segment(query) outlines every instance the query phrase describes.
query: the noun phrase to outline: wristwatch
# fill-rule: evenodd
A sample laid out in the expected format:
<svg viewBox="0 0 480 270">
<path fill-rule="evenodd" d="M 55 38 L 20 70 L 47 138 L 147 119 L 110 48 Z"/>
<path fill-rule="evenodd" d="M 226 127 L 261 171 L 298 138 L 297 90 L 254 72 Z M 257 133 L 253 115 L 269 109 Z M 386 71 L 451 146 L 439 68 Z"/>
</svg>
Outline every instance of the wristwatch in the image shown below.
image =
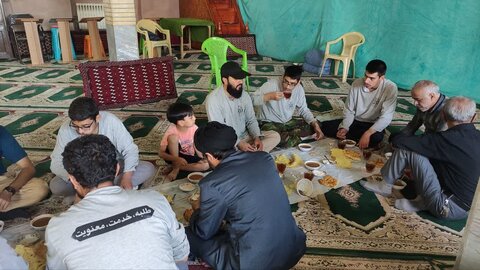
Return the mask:
<svg viewBox="0 0 480 270">
<path fill-rule="evenodd" d="M 11 193 L 12 197 L 16 192 L 16 189 L 11 186 L 6 186 L 8 187 L 4 188 L 4 190 L 10 193 Z"/>
</svg>

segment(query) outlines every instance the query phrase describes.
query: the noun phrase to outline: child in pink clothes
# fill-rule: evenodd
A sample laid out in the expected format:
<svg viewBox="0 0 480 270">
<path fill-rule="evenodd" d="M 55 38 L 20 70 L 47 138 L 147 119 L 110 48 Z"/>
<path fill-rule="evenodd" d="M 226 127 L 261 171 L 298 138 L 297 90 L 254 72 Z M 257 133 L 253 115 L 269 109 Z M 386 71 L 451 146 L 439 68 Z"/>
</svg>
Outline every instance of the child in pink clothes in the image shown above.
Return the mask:
<svg viewBox="0 0 480 270">
<path fill-rule="evenodd" d="M 192 107 L 190 105 L 181 103 L 175 103 L 170 105 L 167 111 L 167 118 L 171 123 L 164 135 L 160 143 L 159 156 L 164 159 L 167 163 L 172 164 L 172 170 L 165 178 L 166 181 L 170 181 L 175 180 L 180 170 L 189 171 L 206 171 L 209 167 L 208 163 L 200 157 L 200 154 L 196 152 L 193 141 L 195 132 L 198 128 L 195 124 L 195 118 Z"/>
</svg>

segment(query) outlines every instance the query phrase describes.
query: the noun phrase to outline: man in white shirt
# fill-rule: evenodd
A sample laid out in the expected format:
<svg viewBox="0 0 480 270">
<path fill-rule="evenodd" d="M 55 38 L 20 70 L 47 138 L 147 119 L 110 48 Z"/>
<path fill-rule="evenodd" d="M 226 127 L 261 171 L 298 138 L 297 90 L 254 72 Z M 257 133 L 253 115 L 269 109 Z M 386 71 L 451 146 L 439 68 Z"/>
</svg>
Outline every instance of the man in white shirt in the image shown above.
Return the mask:
<svg viewBox="0 0 480 270">
<path fill-rule="evenodd" d="M 352 83 L 352 87 L 347 97 L 344 110 L 344 118 L 340 119 L 322 122 L 322 130 L 326 136 L 342 139 L 350 139 L 356 141 L 360 148 L 376 147 L 383 140 L 384 134 L 384 129 L 391 123 L 396 106 L 398 90 L 396 84 L 384 77 L 388 66 L 381 60 L 376 59 L 371 61 L 367 64 L 364 78 L 358 78 Z"/>
</svg>

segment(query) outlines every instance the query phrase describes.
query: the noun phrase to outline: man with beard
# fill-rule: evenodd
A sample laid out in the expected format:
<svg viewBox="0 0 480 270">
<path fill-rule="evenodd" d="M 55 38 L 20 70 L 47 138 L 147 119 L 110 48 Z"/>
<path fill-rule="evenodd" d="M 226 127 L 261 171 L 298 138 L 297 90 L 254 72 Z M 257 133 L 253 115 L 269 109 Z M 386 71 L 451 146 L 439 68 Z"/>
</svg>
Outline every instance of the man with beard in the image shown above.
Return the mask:
<svg viewBox="0 0 480 270">
<path fill-rule="evenodd" d="M 411 95 L 417 110 L 411 121 L 398 133 L 392 134 L 389 139 L 391 141 L 396 136 L 400 134 L 403 135 L 413 135 L 423 124 L 425 128 L 425 133 L 432 133 L 446 130 L 447 128 L 446 122 L 442 116 L 442 109 L 446 100 L 446 96 L 440 93 L 438 85 L 431 81 L 427 80 L 421 80 L 414 85 L 411 91 Z"/>
<path fill-rule="evenodd" d="M 296 224 L 292 215 L 287 195 L 270 154 L 261 151 L 253 152 L 247 152 L 235 151 L 234 147 L 237 137 L 234 130 L 230 127 L 217 122 L 210 122 L 204 127 L 197 128 L 194 138 L 195 146 L 206 158 L 213 171 L 199 182 L 200 190 L 199 204 L 192 203 L 193 210 L 186 210 L 184 216 L 190 225 L 186 230 L 192 253 L 201 258 L 215 269 L 289 269 L 295 265 L 304 254 L 306 247 L 306 237 Z"/>
<path fill-rule="evenodd" d="M 261 133 L 254 111 L 252 101 L 248 94 L 243 94 L 243 79 L 250 74 L 242 69 L 236 62 L 226 62 L 221 68 L 222 86 L 220 86 L 209 94 L 206 99 L 206 107 L 208 120 L 220 122 L 232 127 L 235 131 L 238 138 L 236 146 L 239 150 L 252 152 L 255 151 L 263 151 L 270 152 L 280 141 L 280 135 L 274 131 L 265 131 Z"/>
<path fill-rule="evenodd" d="M 369 62 L 366 67 L 364 78 L 359 78 L 354 81 L 345 103 L 343 119 L 334 120 L 322 122 L 321 128 L 325 135 L 329 137 L 336 137 L 340 139 L 350 139 L 358 142 L 359 148 L 376 147 L 383 140 L 384 134 L 384 129 L 391 123 L 396 106 L 398 90 L 396 84 L 385 78 L 387 67 L 384 61 L 376 59 Z"/>
</svg>

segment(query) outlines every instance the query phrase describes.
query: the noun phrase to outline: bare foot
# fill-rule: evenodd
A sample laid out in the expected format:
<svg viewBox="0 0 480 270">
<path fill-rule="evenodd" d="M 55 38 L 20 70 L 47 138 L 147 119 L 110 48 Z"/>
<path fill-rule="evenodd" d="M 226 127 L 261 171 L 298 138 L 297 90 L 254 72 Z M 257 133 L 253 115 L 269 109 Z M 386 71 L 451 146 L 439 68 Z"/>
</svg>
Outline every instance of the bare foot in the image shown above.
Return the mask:
<svg viewBox="0 0 480 270">
<path fill-rule="evenodd" d="M 162 174 L 165 175 L 169 174 L 173 169 L 173 166 L 166 166 L 166 167 L 162 169 Z"/>
<path fill-rule="evenodd" d="M 165 176 L 165 180 L 166 182 L 170 182 L 176 179 L 179 172 L 179 168 L 177 167 L 175 168 L 173 168 L 172 171 Z"/>
</svg>

